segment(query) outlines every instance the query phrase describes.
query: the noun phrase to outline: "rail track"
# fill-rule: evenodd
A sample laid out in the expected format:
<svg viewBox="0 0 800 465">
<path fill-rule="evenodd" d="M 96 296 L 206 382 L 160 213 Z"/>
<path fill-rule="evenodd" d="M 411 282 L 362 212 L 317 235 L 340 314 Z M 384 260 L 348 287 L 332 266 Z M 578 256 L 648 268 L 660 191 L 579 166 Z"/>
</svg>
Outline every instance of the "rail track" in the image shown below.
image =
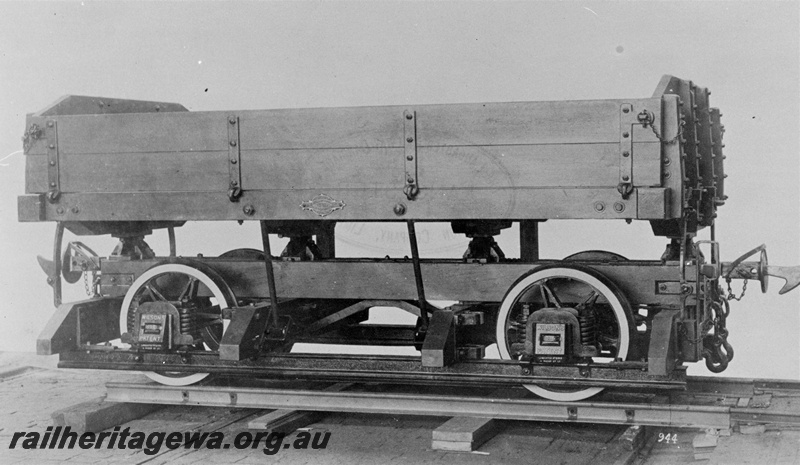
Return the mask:
<svg viewBox="0 0 800 465">
<path fill-rule="evenodd" d="M 340 391 L 332 391 L 319 388 L 287 388 L 285 383 L 249 381 L 243 384 L 224 379 L 197 386 L 166 386 L 153 383 L 107 383 L 107 400 L 120 402 L 248 408 L 291 409 L 309 411 L 495 418 L 499 420 L 513 420 L 655 426 L 679 428 L 726 429 L 741 423 L 800 425 L 800 409 L 791 402 L 791 398 L 800 396 L 800 381 L 689 377 L 685 391 L 646 393 L 609 392 L 584 402 L 556 402 L 537 399 L 522 388 L 464 388 L 375 384 L 353 384 Z"/>
</svg>

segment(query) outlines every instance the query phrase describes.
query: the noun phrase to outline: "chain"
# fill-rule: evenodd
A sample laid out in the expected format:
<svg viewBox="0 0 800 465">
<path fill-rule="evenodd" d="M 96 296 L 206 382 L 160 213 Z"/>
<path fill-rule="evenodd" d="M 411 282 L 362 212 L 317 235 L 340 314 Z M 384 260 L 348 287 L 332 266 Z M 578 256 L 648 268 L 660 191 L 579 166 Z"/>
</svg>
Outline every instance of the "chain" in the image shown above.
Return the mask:
<svg viewBox="0 0 800 465">
<path fill-rule="evenodd" d="M 83 273 L 84 286 L 87 296 L 91 297 L 95 296 L 94 288 L 95 280 L 95 272 L 92 272 L 92 283 L 90 286 L 88 277 L 89 273 L 85 270 Z"/>
<path fill-rule="evenodd" d="M 726 278 L 727 286 L 727 291 L 728 293 L 727 300 L 732 300 L 741 301 L 745 294 L 747 287 L 748 279 L 744 279 L 743 286 L 741 294 L 737 297 L 733 292 L 731 286 L 731 278 Z"/>
<path fill-rule="evenodd" d="M 683 123 L 680 124 L 677 134 L 673 138 L 669 140 L 665 140 L 655 127 L 655 124 L 648 124 L 655 135 L 662 143 L 669 145 L 673 144 L 679 140 L 682 135 L 683 131 Z"/>
</svg>

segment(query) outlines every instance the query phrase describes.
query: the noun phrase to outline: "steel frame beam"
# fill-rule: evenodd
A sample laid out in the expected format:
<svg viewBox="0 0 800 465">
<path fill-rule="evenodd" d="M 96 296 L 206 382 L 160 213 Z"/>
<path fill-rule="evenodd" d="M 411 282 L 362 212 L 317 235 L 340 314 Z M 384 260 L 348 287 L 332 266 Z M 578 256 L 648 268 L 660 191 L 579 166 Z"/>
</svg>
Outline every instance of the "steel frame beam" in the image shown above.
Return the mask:
<svg viewBox="0 0 800 465">
<path fill-rule="evenodd" d="M 432 385 L 471 386 L 514 386 L 533 383 L 581 387 L 592 386 L 631 390 L 641 389 L 683 390 L 685 386 L 685 367 L 676 368 L 668 377 L 649 376 L 645 362 L 619 362 L 592 364 L 581 366 L 549 366 L 516 361 L 490 360 L 469 360 L 439 368 L 423 367 L 418 356 L 375 356 L 328 354 L 267 354 L 256 359 L 238 360 L 221 360 L 216 353 L 197 351 L 166 354 L 128 351 L 100 345 L 61 354 L 59 368 L 107 369 L 135 371 L 163 371 L 216 373 L 231 376 L 260 377 L 274 379 L 302 379 L 337 382 L 369 382 Z"/>
</svg>

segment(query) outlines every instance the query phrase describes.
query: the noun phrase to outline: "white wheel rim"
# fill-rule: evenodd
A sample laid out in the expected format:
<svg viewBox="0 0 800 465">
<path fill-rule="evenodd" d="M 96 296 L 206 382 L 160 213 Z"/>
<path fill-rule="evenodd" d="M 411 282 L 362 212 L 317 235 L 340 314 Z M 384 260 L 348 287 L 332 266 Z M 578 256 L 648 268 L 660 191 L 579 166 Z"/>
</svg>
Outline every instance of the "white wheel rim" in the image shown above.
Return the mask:
<svg viewBox="0 0 800 465">
<path fill-rule="evenodd" d="M 182 264 L 166 264 L 157 266 L 146 271 L 133 282 L 130 288 L 133 292 L 129 290 L 124 297 L 120 313 L 120 334 L 127 332 L 127 318 L 130 305 L 136 292 L 148 281 L 157 276 L 170 273 L 179 273 L 188 275 L 195 278 L 208 288 L 216 299 L 220 309 L 228 308 L 229 304 L 223 292 L 210 277 L 198 269 Z M 142 372 L 149 378 L 161 384 L 173 386 L 184 386 L 194 384 L 208 377 L 210 373 L 194 373 L 177 376 L 171 376 L 153 372 Z M 226 325 L 223 321 L 223 333 Z"/>
<path fill-rule="evenodd" d="M 511 359 L 507 341 L 506 326 L 506 321 L 516 300 L 535 283 L 544 279 L 553 278 L 570 278 L 582 281 L 598 290 L 612 307 L 619 327 L 619 345 L 617 357 L 624 361 L 629 349 L 630 337 L 628 321 L 623 305 L 612 290 L 605 284 L 594 276 L 580 270 L 572 268 L 549 268 L 530 274 L 515 284 L 502 301 L 498 315 L 496 331 L 496 338 L 498 349 L 501 359 Z M 526 388 L 538 396 L 555 401 L 578 401 L 594 396 L 604 389 L 599 387 L 594 387 L 572 391 L 555 391 L 533 384 L 526 384 Z"/>
</svg>

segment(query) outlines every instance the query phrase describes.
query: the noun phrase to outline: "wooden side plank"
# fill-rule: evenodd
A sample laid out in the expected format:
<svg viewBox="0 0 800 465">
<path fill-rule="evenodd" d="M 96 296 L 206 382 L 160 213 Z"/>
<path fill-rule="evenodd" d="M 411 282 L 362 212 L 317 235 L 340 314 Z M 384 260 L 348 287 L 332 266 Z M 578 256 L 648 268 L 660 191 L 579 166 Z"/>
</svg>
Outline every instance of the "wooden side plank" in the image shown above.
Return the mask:
<svg viewBox="0 0 800 465">
<path fill-rule="evenodd" d="M 653 112 L 660 111 L 660 99 L 609 100 L 439 105 L 270 110 L 259 111 L 136 113 L 58 117 L 60 153 L 105 153 L 222 150 L 227 146 L 228 116 L 239 116 L 241 147 L 245 149 L 347 148 L 354 147 L 403 147 L 403 110 L 413 108 L 417 113 L 417 145 L 424 146 L 557 144 L 570 143 L 611 143 L 619 141 L 619 108 L 621 104 L 633 102 L 635 112 L 645 108 Z M 654 135 L 642 141 L 657 141 Z"/>
<path fill-rule="evenodd" d="M 345 108 L 289 109 L 240 112 L 240 135 L 243 150 L 336 148 L 373 147 L 403 147 L 403 107 L 350 107 Z"/>
<path fill-rule="evenodd" d="M 35 155 L 27 154 L 25 158 L 25 194 L 44 193 L 48 191 L 48 161 L 46 155 Z"/>
<path fill-rule="evenodd" d="M 151 153 L 79 154 L 61 154 L 61 168 L 60 172 L 61 190 L 65 192 L 187 192 L 202 190 L 216 190 L 224 193 L 229 187 L 227 151 L 199 151 L 195 152 Z"/>
<path fill-rule="evenodd" d="M 400 191 L 404 185 L 403 174 L 403 166 L 404 152 L 402 148 L 379 148 L 274 150 L 245 150 L 241 153 L 242 181 L 243 189 L 285 190 L 292 189 L 389 189 L 394 188 Z"/>
<path fill-rule="evenodd" d="M 293 189 L 269 191 L 246 190 L 238 202 L 231 202 L 225 192 L 204 192 L 63 194 L 57 204 L 48 203 L 45 207 L 45 217 L 52 221 L 140 221 L 259 220 L 409 221 L 444 221 L 475 218 L 496 219 L 552 218 L 563 219 L 637 219 L 637 193 L 623 199 L 614 187 L 602 188 L 552 188 L 422 189 L 414 201 L 408 201 L 401 189 Z M 322 193 L 338 202 L 341 208 L 320 214 L 309 206 L 311 201 Z M 653 196 L 652 202 L 664 202 L 664 197 Z M 402 204 L 404 209 L 400 214 L 395 212 L 397 204 Z M 649 211 L 656 211 L 657 205 L 651 205 Z"/>
<path fill-rule="evenodd" d="M 588 143 L 619 143 L 619 108 L 624 103 L 632 104 L 636 112 L 646 109 L 660 114 L 660 99 L 630 99 L 626 100 L 599 100 L 577 101 L 499 103 L 452 105 L 441 105 L 414 107 L 417 112 L 417 133 L 420 146 L 445 146 L 468 145 Z M 657 140 L 653 137 L 645 140 Z"/>
<path fill-rule="evenodd" d="M 88 116 L 58 116 L 59 154 L 103 154 L 145 152 L 169 152 L 222 151 L 228 149 L 227 116 L 225 112 L 173 112 L 167 113 L 94 115 Z"/>
<path fill-rule="evenodd" d="M 522 188 L 553 187 L 591 187 L 616 186 L 619 181 L 620 156 L 618 143 L 587 144 L 545 144 L 535 145 L 424 147 L 418 148 L 420 188 L 449 188 L 470 187 L 479 188 L 502 187 Z M 634 145 L 634 184 L 638 186 L 651 186 L 660 185 L 660 146 L 656 143 L 640 143 Z"/>
<path fill-rule="evenodd" d="M 559 187 L 614 187 L 619 179 L 619 149 L 617 144 L 581 144 L 559 145 L 545 145 L 464 147 L 432 147 L 419 149 L 419 182 L 422 188 Z M 191 151 L 186 152 L 80 153 L 66 153 L 61 155 L 60 179 L 62 192 L 159 192 L 226 191 L 228 187 L 228 151 Z M 242 188 L 262 190 L 299 189 L 347 189 L 400 188 L 403 184 L 403 150 L 398 148 L 352 148 L 343 149 L 247 150 L 241 153 Z M 634 146 L 634 179 L 636 186 L 660 185 L 660 148 L 655 143 L 641 143 Z M 27 167 L 30 192 L 46 192 L 46 157 L 30 155 Z"/>
</svg>

